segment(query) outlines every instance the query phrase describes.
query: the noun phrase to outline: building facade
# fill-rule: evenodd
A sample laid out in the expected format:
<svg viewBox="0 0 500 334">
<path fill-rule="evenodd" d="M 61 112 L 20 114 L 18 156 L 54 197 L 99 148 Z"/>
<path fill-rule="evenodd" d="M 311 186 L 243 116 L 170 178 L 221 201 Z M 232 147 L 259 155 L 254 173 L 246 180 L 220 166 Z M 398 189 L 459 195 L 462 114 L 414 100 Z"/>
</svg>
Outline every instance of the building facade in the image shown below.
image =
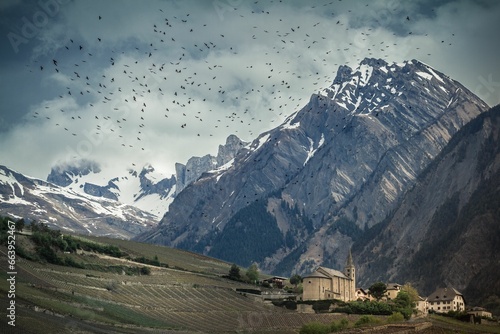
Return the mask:
<svg viewBox="0 0 500 334">
<path fill-rule="evenodd" d="M 386 283 L 386 288 L 385 299 L 390 300 L 391 300 L 395 299 L 401 290 L 402 286 L 402 285 L 395 283 L 388 283 L 387 285 Z"/>
<path fill-rule="evenodd" d="M 450 311 L 465 311 L 465 301 L 463 295 L 454 288 L 439 288 L 433 293 L 428 297 L 428 309 L 438 313 L 446 313 Z"/>
<path fill-rule="evenodd" d="M 356 300 L 355 275 L 355 268 L 350 250 L 349 253 L 344 270 L 343 272 L 337 270 L 324 267 L 319 267 L 312 273 L 303 278 L 303 291 L 302 300 L 315 300 L 336 299 L 344 301 L 349 301 Z"/>
<path fill-rule="evenodd" d="M 483 308 L 479 307 L 475 307 L 473 308 L 466 313 L 471 314 L 472 314 L 477 317 L 488 318 L 492 318 L 492 313 Z"/>
<path fill-rule="evenodd" d="M 415 307 L 417 311 L 417 315 L 427 315 L 428 313 L 428 299 L 420 296 L 419 297 L 415 304 L 416 304 Z"/>
</svg>

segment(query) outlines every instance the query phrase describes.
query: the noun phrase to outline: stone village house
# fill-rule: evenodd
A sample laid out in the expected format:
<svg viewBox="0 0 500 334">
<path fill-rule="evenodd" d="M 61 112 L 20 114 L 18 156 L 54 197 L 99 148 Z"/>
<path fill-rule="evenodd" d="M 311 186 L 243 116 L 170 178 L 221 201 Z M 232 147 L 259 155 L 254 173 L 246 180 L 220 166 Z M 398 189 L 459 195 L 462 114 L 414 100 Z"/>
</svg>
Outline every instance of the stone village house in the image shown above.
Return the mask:
<svg viewBox="0 0 500 334">
<path fill-rule="evenodd" d="M 438 313 L 445 313 L 451 311 L 465 311 L 465 300 L 462 294 L 453 288 L 440 288 L 435 291 L 429 296 L 427 301 L 428 305 L 428 309 L 434 311 Z"/>
</svg>

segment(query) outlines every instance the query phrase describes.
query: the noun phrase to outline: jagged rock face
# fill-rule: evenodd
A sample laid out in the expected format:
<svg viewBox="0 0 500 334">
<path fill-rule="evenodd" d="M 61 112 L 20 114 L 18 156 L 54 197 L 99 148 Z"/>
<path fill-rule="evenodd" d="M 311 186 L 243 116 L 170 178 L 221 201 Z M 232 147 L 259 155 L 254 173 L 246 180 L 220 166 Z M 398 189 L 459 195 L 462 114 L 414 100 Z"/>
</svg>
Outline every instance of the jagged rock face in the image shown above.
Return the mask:
<svg viewBox="0 0 500 334">
<path fill-rule="evenodd" d="M 197 179 L 198 179 L 201 174 L 212 169 L 216 168 L 216 158 L 208 154 L 202 157 L 191 157 L 185 165 L 180 163 L 176 163 L 175 167 L 176 171 L 177 187 L 176 194 L 180 193 L 185 187 Z"/>
<path fill-rule="evenodd" d="M 80 194 L 66 188 L 40 180 L 26 177 L 0 165 L 0 212 L 4 215 L 14 218 L 23 218 L 29 221 L 35 220 L 61 230 L 75 233 L 108 236 L 117 238 L 128 239 L 151 228 L 155 221 L 154 216 L 147 212 L 110 200 Z"/>
<path fill-rule="evenodd" d="M 221 167 L 232 160 L 240 149 L 241 149 L 247 144 L 234 135 L 230 135 L 226 140 L 226 145 L 219 145 L 217 157 L 208 154 L 202 157 L 191 157 L 185 165 L 180 163 L 175 163 L 176 177 L 177 183 L 176 194 L 179 194 L 186 186 L 195 181 L 204 173 L 215 169 Z"/>
<path fill-rule="evenodd" d="M 217 157 L 216 156 L 217 163 L 217 167 L 220 167 L 231 161 L 235 157 L 236 153 L 248 143 L 244 142 L 235 135 L 231 135 L 227 137 L 225 145 L 219 145 Z"/>
<path fill-rule="evenodd" d="M 69 166 L 57 166 L 51 169 L 51 171 L 47 178 L 48 182 L 64 187 L 68 186 L 73 183 L 74 177 L 81 177 L 90 173 L 98 173 L 101 171 L 100 167 L 96 162 L 84 159 L 80 161 L 78 165 Z M 70 175 L 74 176 L 73 179 Z"/>
<path fill-rule="evenodd" d="M 118 196 L 113 192 L 109 189 L 113 189 L 118 190 L 118 187 L 111 181 L 109 181 L 107 186 L 99 186 L 91 183 L 87 183 L 87 182 L 84 184 L 83 191 L 87 194 L 97 197 L 101 197 L 118 201 Z"/>
<path fill-rule="evenodd" d="M 355 243 L 353 251 L 358 260 L 358 273 L 361 285 L 381 279 L 387 281 L 412 282 L 424 296 L 440 286 L 452 286 L 465 293 L 467 301 L 480 304 L 500 287 L 500 279 L 498 246 L 500 242 L 500 212 L 498 204 L 500 200 L 500 107 L 498 106 L 479 116 L 461 129 L 438 156 L 418 178 L 412 189 L 407 192 L 397 209 L 378 227 L 369 233 L 370 238 L 362 238 Z"/>
<path fill-rule="evenodd" d="M 179 193 L 156 229 L 139 237 L 141 240 L 186 248 L 220 256 L 218 243 L 230 241 L 229 235 L 253 234 L 250 210 L 241 211 L 256 203 L 265 207 L 273 218 L 264 217 L 272 226 L 277 225 L 283 235 L 282 245 L 258 260 L 262 269 L 280 274 L 311 271 L 318 263 L 339 268 L 354 240 L 367 228 L 377 225 L 398 205 L 404 193 L 414 185 L 418 176 L 461 127 L 487 109 L 487 105 L 459 83 L 415 60 L 391 65 L 379 59 L 364 59 L 355 70 L 345 66 L 340 67 L 332 86 L 313 95 L 303 109 L 289 117 L 282 125 L 261 135 L 251 144 L 238 151 L 231 163 L 202 175 Z M 313 228 L 305 228 L 306 222 L 310 222 Z M 239 249 L 230 249 L 230 253 L 237 253 Z M 239 222 L 233 219 L 236 215 L 241 218 Z"/>
<path fill-rule="evenodd" d="M 152 194 L 159 194 L 161 199 L 168 197 L 171 192 L 171 189 L 175 189 L 176 181 L 175 177 L 165 178 L 159 181 L 148 178 L 148 174 L 155 171 L 152 166 L 148 166 L 143 169 L 139 175 L 141 193 L 137 195 L 137 200 L 138 200 L 145 196 Z"/>
<path fill-rule="evenodd" d="M 168 209 L 175 196 L 183 190 L 186 186 L 195 181 L 204 173 L 223 166 L 234 158 L 237 152 L 247 144 L 234 135 L 230 135 L 226 140 L 225 145 L 220 145 L 217 156 L 213 156 L 208 154 L 202 157 L 191 157 L 185 165 L 180 163 L 175 164 L 176 175 L 169 177 L 157 174 L 153 166 L 149 165 L 144 166 L 141 171 L 129 170 L 110 179 L 104 179 L 100 176 L 101 168 L 98 162 L 86 160 L 79 161 L 75 165 L 57 166 L 53 167 L 47 179 L 51 183 L 88 195 L 117 201 L 126 204 L 136 206 L 153 214 L 160 218 Z"/>
</svg>

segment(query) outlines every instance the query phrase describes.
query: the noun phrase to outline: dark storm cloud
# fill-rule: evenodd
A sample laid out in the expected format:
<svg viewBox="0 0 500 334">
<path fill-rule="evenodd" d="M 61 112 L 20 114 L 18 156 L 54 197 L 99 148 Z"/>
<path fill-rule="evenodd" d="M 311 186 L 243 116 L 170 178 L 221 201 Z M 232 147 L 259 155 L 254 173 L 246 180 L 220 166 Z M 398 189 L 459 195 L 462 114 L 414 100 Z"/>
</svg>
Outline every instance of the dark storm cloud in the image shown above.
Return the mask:
<svg viewBox="0 0 500 334">
<path fill-rule="evenodd" d="M 0 6 L 1 67 L 0 163 L 43 179 L 54 164 L 75 162 L 81 158 L 98 160 L 119 168 L 150 162 L 163 171 L 172 172 L 175 162 L 184 162 L 192 155 L 213 154 L 229 134 L 235 133 L 245 140 L 252 140 L 261 132 L 278 125 L 284 118 L 304 105 L 311 94 L 330 84 L 339 65 L 355 66 L 363 57 L 380 57 L 390 62 L 419 59 L 461 82 L 491 105 L 498 103 L 500 94 L 500 71 L 497 59 L 500 3 L 492 1 L 257 1 L 225 0 L 203 1 L 82 1 L 43 0 L 37 1 L 4 1 Z"/>
</svg>

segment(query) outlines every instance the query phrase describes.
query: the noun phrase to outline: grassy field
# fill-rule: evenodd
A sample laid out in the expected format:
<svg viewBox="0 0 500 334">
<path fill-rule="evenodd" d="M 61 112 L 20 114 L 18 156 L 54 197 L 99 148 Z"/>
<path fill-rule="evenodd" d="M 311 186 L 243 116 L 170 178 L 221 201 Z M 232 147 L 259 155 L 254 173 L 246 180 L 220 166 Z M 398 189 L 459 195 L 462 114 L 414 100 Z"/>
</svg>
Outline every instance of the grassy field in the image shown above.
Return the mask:
<svg viewBox="0 0 500 334">
<path fill-rule="evenodd" d="M 446 333 L 500 333 L 500 327 L 498 324 L 494 325 L 483 324 L 479 325 L 463 322 L 447 317 L 433 314 L 433 315 L 428 316 L 432 322 L 434 327 L 442 329 Z"/>
<path fill-rule="evenodd" d="M 131 257 L 135 257 L 144 256 L 148 258 L 153 258 L 157 255 L 159 262 L 168 264 L 170 268 L 178 268 L 194 272 L 198 272 L 209 273 L 217 275 L 227 274 L 231 265 L 231 263 L 226 262 L 190 252 L 176 249 L 132 241 L 100 237 L 81 237 L 90 240 L 100 242 L 117 246 L 122 250 L 130 254 Z"/>
</svg>

